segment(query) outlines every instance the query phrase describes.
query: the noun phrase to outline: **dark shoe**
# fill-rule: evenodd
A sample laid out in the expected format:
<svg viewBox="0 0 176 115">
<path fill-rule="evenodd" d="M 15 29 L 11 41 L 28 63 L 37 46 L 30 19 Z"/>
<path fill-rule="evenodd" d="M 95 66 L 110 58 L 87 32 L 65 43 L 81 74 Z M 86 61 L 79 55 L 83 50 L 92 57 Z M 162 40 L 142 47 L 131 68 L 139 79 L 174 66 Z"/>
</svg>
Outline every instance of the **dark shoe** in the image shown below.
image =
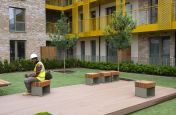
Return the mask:
<svg viewBox="0 0 176 115">
<path fill-rule="evenodd" d="M 28 74 L 25 74 L 25 78 L 28 78 Z"/>
<path fill-rule="evenodd" d="M 27 92 L 21 94 L 24 96 L 28 96 L 32 94 L 28 92 Z"/>
</svg>

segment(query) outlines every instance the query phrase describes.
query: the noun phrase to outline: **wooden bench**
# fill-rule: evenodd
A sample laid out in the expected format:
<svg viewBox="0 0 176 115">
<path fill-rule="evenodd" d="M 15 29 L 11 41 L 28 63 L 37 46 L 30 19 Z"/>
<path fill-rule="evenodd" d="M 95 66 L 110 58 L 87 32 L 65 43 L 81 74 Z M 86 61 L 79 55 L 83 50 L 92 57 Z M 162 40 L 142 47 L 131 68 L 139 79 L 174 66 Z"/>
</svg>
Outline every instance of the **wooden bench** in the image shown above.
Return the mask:
<svg viewBox="0 0 176 115">
<path fill-rule="evenodd" d="M 100 74 L 100 78 L 102 83 L 109 82 L 113 81 L 112 80 L 112 76 L 110 71 L 102 71 L 104 72 L 99 72 Z"/>
<path fill-rule="evenodd" d="M 100 83 L 100 79 L 98 78 L 100 78 L 100 74 L 98 73 L 86 73 L 85 76 L 85 81 L 87 85 L 91 85 Z"/>
<path fill-rule="evenodd" d="M 0 87 L 2 87 L 10 85 L 11 83 L 7 81 L 3 80 L 0 79 Z"/>
<path fill-rule="evenodd" d="M 44 80 L 46 81 L 38 82 L 33 82 L 31 86 L 31 95 L 36 96 L 43 96 L 45 94 L 50 93 L 50 80 Z"/>
<path fill-rule="evenodd" d="M 112 80 L 112 81 L 116 81 L 119 80 L 119 76 L 120 72 L 118 71 L 109 71 L 111 72 Z"/>
<path fill-rule="evenodd" d="M 145 98 L 151 96 L 155 96 L 155 87 L 156 83 L 153 81 L 139 80 L 137 81 L 135 81 L 135 95 L 141 97 Z"/>
</svg>

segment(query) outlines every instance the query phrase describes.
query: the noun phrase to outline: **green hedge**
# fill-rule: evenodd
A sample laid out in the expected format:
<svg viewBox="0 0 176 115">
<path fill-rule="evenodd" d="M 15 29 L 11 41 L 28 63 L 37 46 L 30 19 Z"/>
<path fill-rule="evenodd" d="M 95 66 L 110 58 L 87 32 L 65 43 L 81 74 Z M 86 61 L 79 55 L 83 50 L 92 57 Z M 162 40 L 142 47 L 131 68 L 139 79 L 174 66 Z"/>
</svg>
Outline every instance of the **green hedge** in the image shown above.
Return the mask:
<svg viewBox="0 0 176 115">
<path fill-rule="evenodd" d="M 0 61 L 0 73 L 5 73 L 19 71 L 25 71 L 32 70 L 33 66 L 33 65 L 30 60 L 17 60 L 13 61 L 10 63 L 6 60 L 3 62 Z"/>
<path fill-rule="evenodd" d="M 123 72 L 125 72 L 139 73 L 155 75 L 170 76 L 176 76 L 176 67 L 167 66 L 151 65 L 136 64 L 130 63 L 120 63 L 119 66 L 119 70 Z M 88 62 L 80 62 L 80 67 L 95 69 L 106 70 L 118 70 L 118 64 L 116 63 L 104 63 Z"/>
<path fill-rule="evenodd" d="M 0 73 L 6 73 L 18 71 L 28 71 L 33 70 L 34 66 L 30 60 L 18 60 L 12 61 L 10 64 L 7 60 L 3 60 L 5 61 L 3 62 L 0 61 Z M 42 60 L 43 64 L 44 64 L 46 69 L 54 69 L 63 68 L 64 66 L 64 64 L 63 60 L 51 60 L 45 59 L 47 60 Z M 72 59 L 67 59 L 66 62 L 66 68 L 76 67 L 80 66 L 78 64 L 78 60 Z"/>
<path fill-rule="evenodd" d="M 127 63 L 120 63 L 119 67 L 120 71 L 126 72 L 139 73 L 150 74 L 155 75 L 172 76 L 176 76 L 176 67 L 166 66 L 150 65 L 134 64 L 130 62 L 125 62 Z M 118 64 L 116 63 L 107 63 L 89 62 L 81 61 L 74 59 L 67 59 L 66 62 L 66 68 L 82 67 L 87 68 L 105 70 L 118 70 Z M 17 60 L 10 63 L 6 60 L 3 62 L 0 61 L 0 73 L 14 72 L 17 71 L 26 71 L 33 70 L 34 66 L 31 62 L 30 60 Z M 42 60 L 43 64 L 44 63 L 46 69 L 54 69 L 63 68 L 64 64 L 63 60 L 58 60 L 52 59 L 54 60 L 48 60 Z"/>
</svg>

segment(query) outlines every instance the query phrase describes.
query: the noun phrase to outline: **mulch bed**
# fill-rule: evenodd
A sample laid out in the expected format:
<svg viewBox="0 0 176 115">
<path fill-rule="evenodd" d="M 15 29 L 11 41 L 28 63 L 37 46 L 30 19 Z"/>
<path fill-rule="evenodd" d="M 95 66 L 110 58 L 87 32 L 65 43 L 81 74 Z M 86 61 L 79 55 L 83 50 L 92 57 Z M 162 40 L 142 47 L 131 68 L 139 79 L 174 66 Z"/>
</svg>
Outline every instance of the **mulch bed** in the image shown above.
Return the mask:
<svg viewBox="0 0 176 115">
<path fill-rule="evenodd" d="M 71 70 L 64 70 L 66 71 L 62 70 L 55 70 L 54 72 L 66 73 L 67 74 L 75 72 Z"/>
</svg>

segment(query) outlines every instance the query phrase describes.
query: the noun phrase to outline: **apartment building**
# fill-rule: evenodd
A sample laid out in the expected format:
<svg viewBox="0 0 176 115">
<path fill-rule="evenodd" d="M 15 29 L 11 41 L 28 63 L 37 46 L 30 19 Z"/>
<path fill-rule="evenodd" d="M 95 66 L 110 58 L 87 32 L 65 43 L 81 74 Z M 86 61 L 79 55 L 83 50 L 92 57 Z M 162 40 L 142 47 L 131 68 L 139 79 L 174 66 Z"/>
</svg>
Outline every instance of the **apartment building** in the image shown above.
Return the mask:
<svg viewBox="0 0 176 115">
<path fill-rule="evenodd" d="M 115 61 L 118 55 L 123 59 L 129 59 L 137 63 L 152 64 L 171 65 L 175 65 L 175 54 L 176 50 L 175 43 L 175 37 L 176 19 L 175 12 L 176 8 L 175 4 L 175 0 L 123 0 L 123 10 L 124 14 L 131 15 L 133 19 L 137 25 L 133 32 L 133 38 L 131 46 L 128 50 L 122 52 L 110 50 L 106 44 L 106 42 L 103 37 L 103 33 L 105 26 L 109 24 L 111 19 L 111 12 L 118 11 L 119 7 L 120 0 L 63 0 L 46 0 L 46 17 L 50 18 L 51 16 L 53 19 L 50 23 L 51 18 L 47 20 L 47 26 L 48 32 L 51 31 L 52 25 L 59 16 L 55 16 L 56 12 L 65 11 L 69 18 L 69 22 L 72 23 L 72 29 L 71 33 L 79 33 L 80 37 L 75 51 L 75 55 L 84 60 L 95 61 L 109 61 L 107 60 Z"/>
<path fill-rule="evenodd" d="M 30 54 L 34 52 L 38 54 L 40 57 L 40 46 L 45 46 L 46 44 L 46 19 L 45 14 L 46 16 L 45 9 L 45 1 L 43 0 L 0 0 L 0 60 L 2 61 L 6 59 L 10 61 L 17 59 L 25 58 L 29 59 Z"/>
<path fill-rule="evenodd" d="M 34 1 L 28 0 L 1 0 L 0 3 L 0 57 L 1 61 L 5 59 L 12 60 L 23 58 L 28 58 L 31 52 L 35 52 L 40 56 L 40 47 L 48 45 L 50 41 L 47 34 L 56 31 L 54 26 L 59 17 L 60 19 L 59 15 L 63 10 L 68 18 L 68 23 L 70 23 L 70 27 L 71 29 L 70 34 L 74 33 L 78 33 L 80 37 L 79 41 L 77 43 L 76 48 L 68 52 L 69 55 L 73 55 L 80 59 L 90 61 L 109 61 L 116 62 L 118 56 L 120 60 L 131 60 L 137 63 L 152 64 L 171 65 L 175 65 L 176 46 L 175 43 L 176 15 L 175 11 L 176 9 L 176 4 L 175 0 L 123 0 L 122 6 L 124 14 L 131 15 L 133 19 L 137 25 L 133 32 L 133 39 L 130 47 L 124 51 L 118 51 L 109 49 L 103 36 L 103 32 L 105 28 L 111 21 L 111 14 L 115 11 L 119 11 L 119 6 L 120 0 L 45 0 L 47 1 L 41 0 Z"/>
</svg>

